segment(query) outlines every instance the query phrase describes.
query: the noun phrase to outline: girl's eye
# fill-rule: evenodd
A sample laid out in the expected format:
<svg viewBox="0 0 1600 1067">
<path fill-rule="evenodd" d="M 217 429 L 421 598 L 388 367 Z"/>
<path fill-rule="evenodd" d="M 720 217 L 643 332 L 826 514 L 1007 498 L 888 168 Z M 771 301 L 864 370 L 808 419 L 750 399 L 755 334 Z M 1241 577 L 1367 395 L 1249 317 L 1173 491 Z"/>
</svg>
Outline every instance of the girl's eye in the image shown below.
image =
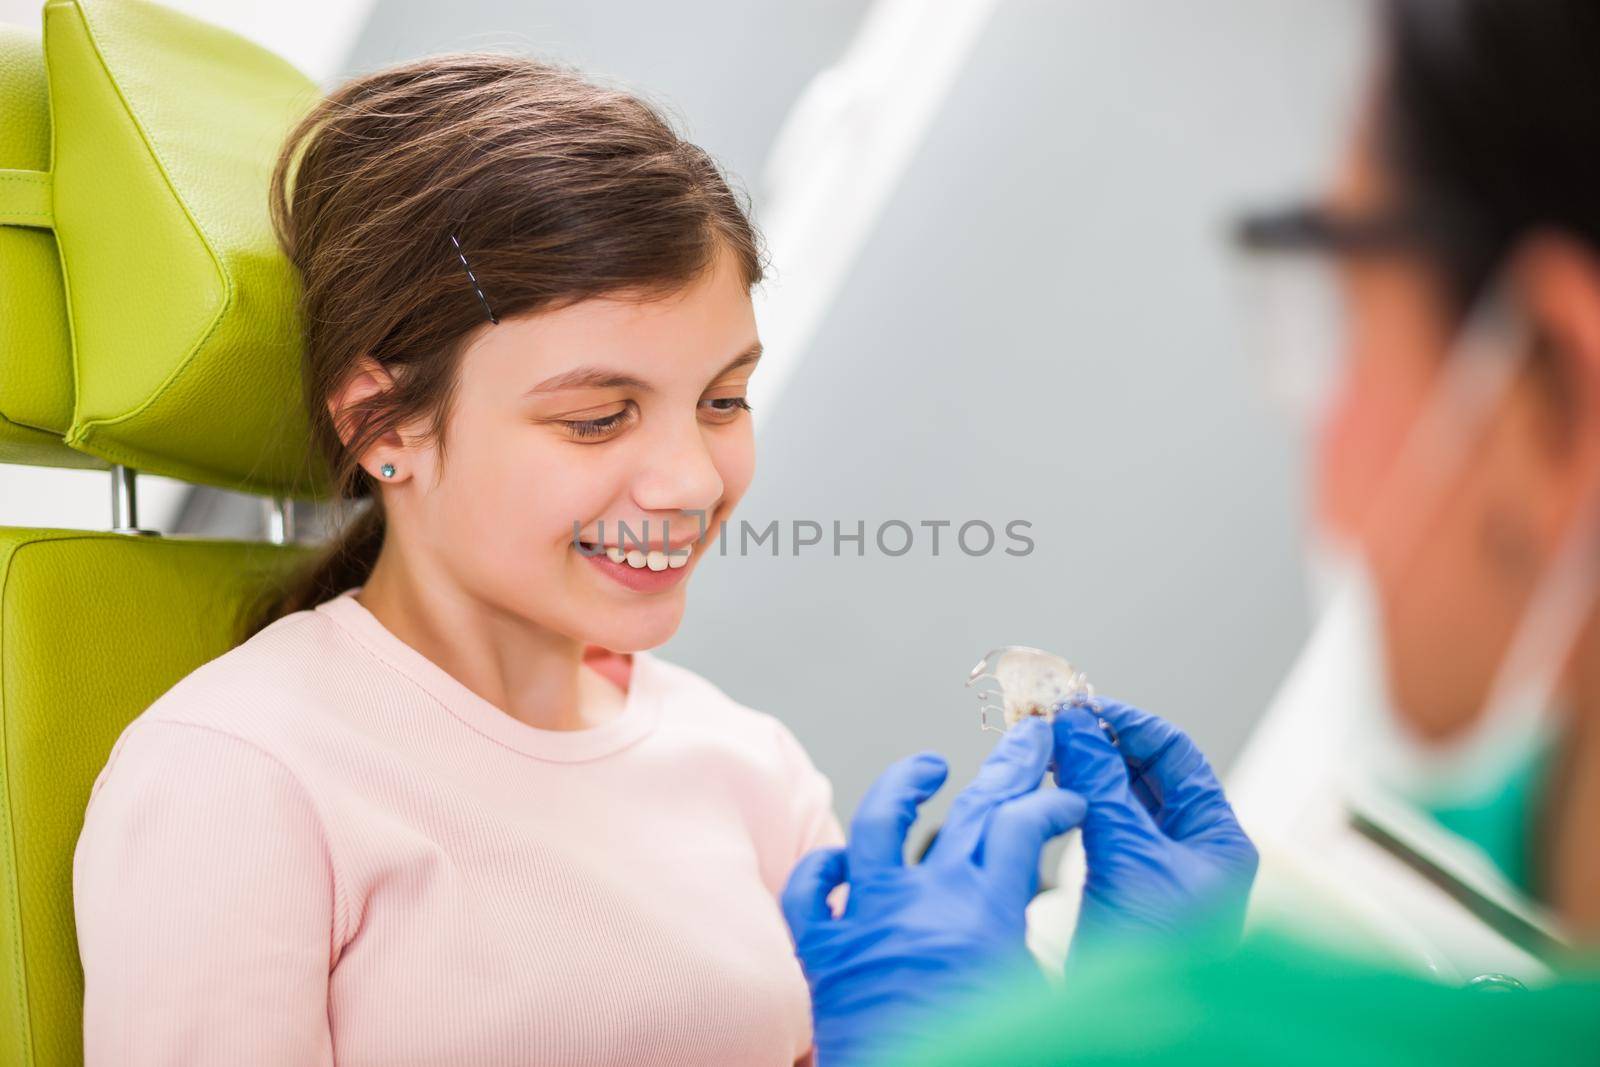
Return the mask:
<svg viewBox="0 0 1600 1067">
<path fill-rule="evenodd" d="M 746 398 L 740 397 L 709 398 L 701 402 L 712 413 L 714 421 L 726 422 L 731 421 L 738 416 L 740 412 L 747 412 L 752 410 Z"/>
<path fill-rule="evenodd" d="M 558 420 L 568 433 L 577 439 L 591 439 L 602 438 L 615 433 L 631 421 L 635 410 L 634 406 L 630 403 L 615 413 L 597 418 L 581 420 Z"/>
</svg>

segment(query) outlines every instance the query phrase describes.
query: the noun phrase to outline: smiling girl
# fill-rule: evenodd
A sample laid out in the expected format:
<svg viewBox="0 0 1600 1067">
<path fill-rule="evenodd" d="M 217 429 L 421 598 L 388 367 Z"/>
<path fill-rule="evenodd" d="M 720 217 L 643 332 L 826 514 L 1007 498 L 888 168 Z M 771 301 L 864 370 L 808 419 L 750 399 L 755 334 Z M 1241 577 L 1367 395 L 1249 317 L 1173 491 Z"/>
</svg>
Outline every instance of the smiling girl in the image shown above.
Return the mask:
<svg viewBox="0 0 1600 1067">
<path fill-rule="evenodd" d="M 758 237 L 714 163 L 644 102 L 544 63 L 496 54 L 431 57 L 353 80 L 321 103 L 290 136 L 273 179 L 273 214 L 303 283 L 306 402 L 340 496 L 372 500 L 243 644 L 184 678 L 123 731 L 95 784 L 73 866 L 88 1065 L 790 1064 L 810 1059 L 810 1005 L 775 896 L 803 852 L 841 840 L 828 786 L 785 726 L 647 651 L 674 634 L 700 554 L 749 486 L 755 457 L 745 389 L 761 352 L 749 293 L 762 276 Z"/>
</svg>

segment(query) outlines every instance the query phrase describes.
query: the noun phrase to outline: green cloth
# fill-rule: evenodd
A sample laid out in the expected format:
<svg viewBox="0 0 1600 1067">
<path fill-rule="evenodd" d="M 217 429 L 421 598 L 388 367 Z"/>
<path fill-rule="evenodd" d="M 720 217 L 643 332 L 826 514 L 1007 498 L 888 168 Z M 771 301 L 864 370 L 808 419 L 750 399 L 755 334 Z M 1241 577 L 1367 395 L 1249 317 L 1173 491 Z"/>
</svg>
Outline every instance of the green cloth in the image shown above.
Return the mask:
<svg viewBox="0 0 1600 1067">
<path fill-rule="evenodd" d="M 1473 803 L 1425 807 L 1429 814 L 1446 829 L 1480 848 L 1514 887 L 1526 896 L 1536 896 L 1534 868 L 1540 810 L 1548 783 L 1552 780 L 1556 752 L 1555 745 L 1545 744 L 1496 788 Z"/>
<path fill-rule="evenodd" d="M 1130 1064 L 1192 1067 L 1296 1064 L 1308 1067 L 1385 1067 L 1389 1065 L 1450 1064 L 1454 1067 L 1532 1067 L 1600 1062 L 1600 969 L 1570 971 L 1557 985 L 1530 991 L 1487 991 L 1446 987 L 1417 978 L 1384 972 L 1268 934 L 1254 936 L 1232 957 L 1103 960 L 1078 972 L 1063 990 L 1043 985 L 1036 973 L 1004 990 L 992 1001 L 969 1005 L 956 1021 L 929 1030 L 925 1040 L 882 1060 L 883 1067 L 949 1067 L 974 1064 L 1037 1067 L 1073 1064 Z"/>
</svg>

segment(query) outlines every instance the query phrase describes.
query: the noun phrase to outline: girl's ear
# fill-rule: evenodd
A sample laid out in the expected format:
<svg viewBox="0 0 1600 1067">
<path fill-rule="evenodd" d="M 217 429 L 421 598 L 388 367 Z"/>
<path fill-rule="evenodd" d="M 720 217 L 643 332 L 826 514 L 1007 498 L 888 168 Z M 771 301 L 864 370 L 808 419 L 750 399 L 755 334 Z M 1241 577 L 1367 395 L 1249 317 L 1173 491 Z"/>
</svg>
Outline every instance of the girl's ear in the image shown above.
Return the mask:
<svg viewBox="0 0 1600 1067">
<path fill-rule="evenodd" d="M 382 365 L 370 357 L 363 355 L 358 360 L 356 368 L 327 399 L 327 407 L 341 441 L 348 446 L 355 427 L 354 411 L 357 405 L 374 395 L 387 391 L 393 384 L 392 377 Z"/>
</svg>

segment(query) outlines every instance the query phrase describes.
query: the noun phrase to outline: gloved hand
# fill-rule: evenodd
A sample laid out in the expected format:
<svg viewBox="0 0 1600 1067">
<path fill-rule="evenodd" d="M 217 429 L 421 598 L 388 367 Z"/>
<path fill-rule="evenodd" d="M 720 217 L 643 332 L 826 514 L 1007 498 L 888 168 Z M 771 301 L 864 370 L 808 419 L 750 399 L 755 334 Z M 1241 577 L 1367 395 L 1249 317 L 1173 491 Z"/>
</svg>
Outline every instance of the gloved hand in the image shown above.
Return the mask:
<svg viewBox="0 0 1600 1067">
<path fill-rule="evenodd" d="M 915 1033 L 946 1003 L 972 995 L 1026 959 L 1024 912 L 1037 887 L 1040 851 L 1048 840 L 1077 824 L 1086 810 L 1082 797 L 1041 783 L 1053 753 L 1052 734 L 1043 720 L 1029 720 L 1010 730 L 984 763 L 974 782 L 956 798 L 931 850 L 919 865 L 904 864 L 904 841 L 920 804 L 938 791 L 949 771 L 943 758 L 928 752 L 892 764 L 870 789 L 853 818 L 847 847 L 814 851 L 799 861 L 782 895 L 782 904 L 812 996 L 817 1067 L 848 1067 L 869 1062 L 873 1048 L 890 1047 Z M 832 889 L 848 881 L 848 900 L 836 919 L 826 899 Z"/>
<path fill-rule="evenodd" d="M 1118 734 L 1115 747 L 1097 723 L 1095 714 L 1081 707 L 1063 709 L 1054 720 L 1057 783 L 1084 796 L 1089 804 L 1082 831 L 1088 871 L 1072 952 L 1179 934 L 1187 939 L 1212 936 L 1230 944 L 1239 937 L 1258 860 L 1256 849 L 1239 825 L 1209 764 L 1189 738 L 1172 724 L 1125 704 L 1102 699 L 1099 714 Z"/>
</svg>

